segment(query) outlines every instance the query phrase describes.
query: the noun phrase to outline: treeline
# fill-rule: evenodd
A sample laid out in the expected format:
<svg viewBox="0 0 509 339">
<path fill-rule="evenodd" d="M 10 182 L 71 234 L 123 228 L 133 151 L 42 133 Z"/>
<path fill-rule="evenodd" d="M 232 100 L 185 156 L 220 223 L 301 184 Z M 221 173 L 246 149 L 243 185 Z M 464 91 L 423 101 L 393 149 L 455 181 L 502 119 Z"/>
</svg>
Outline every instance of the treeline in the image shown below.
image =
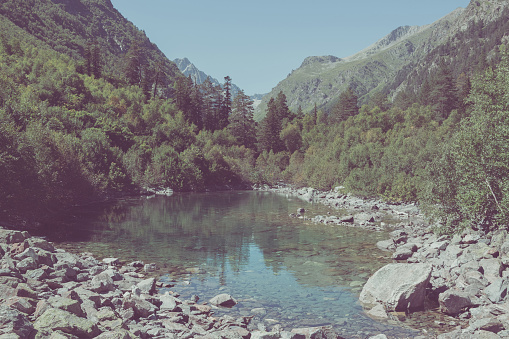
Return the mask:
<svg viewBox="0 0 509 339">
<path fill-rule="evenodd" d="M 163 186 L 182 191 L 219 187 L 236 187 L 248 181 L 241 176 L 244 161 L 253 163 L 254 151 L 242 145 L 254 146 L 254 140 L 248 139 L 255 127 L 252 117 L 252 102 L 243 92 L 232 100 L 229 94 L 230 79 L 218 89 L 207 82 L 199 88 L 189 83 L 187 78 L 179 79 L 172 90 L 176 94 L 175 99 L 166 97 L 157 90 L 157 73 L 150 73 L 144 66 L 141 50 L 135 45 L 125 53 L 123 74 L 115 79 L 102 76 L 101 52 L 91 43 L 82 59 L 76 60 L 54 51 L 37 47 L 18 39 L 10 39 L 3 36 L 0 40 L 0 171 L 0 212 L 2 220 L 17 217 L 38 220 L 69 206 L 125 192 L 135 191 L 144 186 L 156 187 Z"/>
<path fill-rule="evenodd" d="M 375 95 L 369 104 L 356 107 L 357 98 L 352 90 L 346 91 L 328 115 L 316 110 L 304 116 L 294 116 L 281 126 L 278 140 L 269 151 L 266 147 L 257 159 L 256 168 L 260 181 L 274 182 L 281 181 L 324 189 L 343 186 L 345 191 L 360 195 L 380 197 L 389 201 L 418 201 L 434 219 L 439 232 L 453 232 L 468 226 L 491 227 L 507 225 L 509 214 L 509 87 L 509 54 L 503 45 L 498 52 L 502 61 L 494 67 L 468 75 L 461 73 L 456 77 L 445 62 L 438 62 L 416 93 L 410 89 L 400 92 L 392 103 L 383 95 Z M 271 121 L 270 104 L 267 115 L 260 128 Z M 281 146 L 290 134 L 292 141 L 284 150 Z M 291 149 L 290 144 L 298 148 Z"/>
</svg>

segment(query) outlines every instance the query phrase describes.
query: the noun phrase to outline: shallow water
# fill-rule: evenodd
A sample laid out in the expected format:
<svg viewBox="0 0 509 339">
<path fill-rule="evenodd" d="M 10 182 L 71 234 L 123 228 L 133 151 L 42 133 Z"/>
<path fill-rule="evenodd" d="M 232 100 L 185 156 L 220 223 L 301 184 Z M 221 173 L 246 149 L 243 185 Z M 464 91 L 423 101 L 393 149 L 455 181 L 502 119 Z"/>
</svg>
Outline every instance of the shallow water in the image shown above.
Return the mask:
<svg viewBox="0 0 509 339">
<path fill-rule="evenodd" d="M 204 302 L 219 293 L 230 293 L 240 302 L 233 309 L 215 309 L 216 315 L 248 316 L 255 315 L 255 321 L 264 323 L 269 330 L 276 323 L 285 328 L 331 325 L 345 337 L 365 337 L 370 334 L 385 333 L 391 337 L 411 337 L 419 333 L 401 326 L 406 324 L 396 321 L 381 323 L 366 317 L 358 303 L 358 295 L 362 286 L 373 272 L 390 261 L 388 254 L 377 249 L 374 243 L 389 237 L 383 232 L 370 232 L 354 228 L 317 224 L 287 216 L 301 207 L 316 214 L 327 213 L 328 209 L 320 205 L 312 205 L 299 199 L 266 192 L 222 192 L 224 193 L 178 194 L 171 197 L 140 198 L 125 200 L 105 206 L 82 209 L 73 214 L 73 218 L 50 237 L 60 247 L 77 252 L 89 251 L 100 257 L 118 257 L 125 261 L 139 260 L 157 263 L 163 276 L 161 280 L 176 285 L 170 289 L 185 299 L 197 294 Z"/>
</svg>

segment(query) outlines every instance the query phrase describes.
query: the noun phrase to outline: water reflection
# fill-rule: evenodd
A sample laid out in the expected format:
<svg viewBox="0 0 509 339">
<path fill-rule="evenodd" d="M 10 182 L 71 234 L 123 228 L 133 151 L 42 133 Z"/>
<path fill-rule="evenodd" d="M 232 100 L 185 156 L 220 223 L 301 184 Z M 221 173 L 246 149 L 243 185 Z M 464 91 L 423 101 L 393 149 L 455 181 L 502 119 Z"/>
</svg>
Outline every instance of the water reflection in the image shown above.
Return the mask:
<svg viewBox="0 0 509 339">
<path fill-rule="evenodd" d="M 351 325 L 353 333 L 364 328 L 376 329 L 381 325 L 363 316 L 356 294 L 371 274 L 387 262 L 386 254 L 373 247 L 377 240 L 385 239 L 388 235 L 351 228 L 315 224 L 301 220 L 289 218 L 288 214 L 302 207 L 308 209 L 308 203 L 267 192 L 226 192 L 228 193 L 179 194 L 168 197 L 144 198 L 125 200 L 106 206 L 86 209 L 74 214 L 75 218 L 65 229 L 54 233 L 51 239 L 62 247 L 78 251 L 89 251 L 101 257 L 120 257 L 123 261 L 138 260 L 158 263 L 168 275 L 165 279 L 175 281 L 190 279 L 190 283 L 180 287 L 180 294 L 187 295 L 197 294 L 205 298 L 211 297 L 220 290 L 227 290 L 242 301 L 233 311 L 248 314 L 251 309 L 258 307 L 267 308 L 265 318 L 276 318 L 290 326 L 331 324 L 343 327 Z M 326 213 L 325 207 L 312 206 L 315 213 Z"/>
</svg>

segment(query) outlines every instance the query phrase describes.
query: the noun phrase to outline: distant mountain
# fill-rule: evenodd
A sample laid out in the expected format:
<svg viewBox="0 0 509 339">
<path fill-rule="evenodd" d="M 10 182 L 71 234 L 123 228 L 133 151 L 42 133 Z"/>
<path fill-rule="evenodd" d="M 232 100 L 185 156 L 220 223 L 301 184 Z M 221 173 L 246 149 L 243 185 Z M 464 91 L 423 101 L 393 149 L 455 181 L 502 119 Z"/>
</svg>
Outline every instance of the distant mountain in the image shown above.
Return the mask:
<svg viewBox="0 0 509 339">
<path fill-rule="evenodd" d="M 199 85 L 203 83 L 208 77 L 212 83 L 216 85 L 221 85 L 225 82 L 220 82 L 216 79 L 208 75 L 202 71 L 197 68 L 194 64 L 190 62 L 188 58 L 179 58 L 172 60 L 177 66 L 182 73 L 186 76 L 190 76 L 194 83 Z M 232 83 L 232 97 L 236 96 L 241 89 L 236 85 Z"/>
<path fill-rule="evenodd" d="M 282 91 L 286 96 L 289 107 L 295 112 L 300 105 L 305 113 L 311 111 L 315 105 L 327 111 L 336 103 L 339 95 L 350 86 L 360 98 L 360 104 L 367 102 L 370 96 L 379 91 L 394 93 L 411 84 L 415 86 L 411 77 L 416 68 L 422 69 L 421 73 L 432 67 L 436 57 L 432 61 L 428 60 L 431 55 L 436 55 L 442 45 L 454 48 L 449 41 L 477 22 L 483 26 L 498 19 L 503 26 L 504 10 L 509 2 L 505 0 L 472 0 L 466 9 L 459 8 L 428 26 L 404 26 L 396 29 L 375 43 L 354 55 L 343 58 L 332 56 L 314 56 L 306 58 L 298 69 L 294 70 L 269 93 L 263 99 L 255 111 L 255 119 L 259 120 L 263 118 L 268 100 Z M 456 47 L 466 43 L 475 55 L 486 47 L 491 46 L 490 37 L 473 41 L 458 41 Z"/>
</svg>

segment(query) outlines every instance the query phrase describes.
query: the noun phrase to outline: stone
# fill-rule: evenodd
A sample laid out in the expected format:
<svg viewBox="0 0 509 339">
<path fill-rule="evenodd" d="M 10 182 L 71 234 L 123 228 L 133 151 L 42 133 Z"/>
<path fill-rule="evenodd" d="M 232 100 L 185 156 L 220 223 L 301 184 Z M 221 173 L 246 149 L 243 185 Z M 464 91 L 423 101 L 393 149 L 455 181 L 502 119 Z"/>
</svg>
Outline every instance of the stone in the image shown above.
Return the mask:
<svg viewBox="0 0 509 339">
<path fill-rule="evenodd" d="M 83 318 L 81 318 L 69 312 L 59 309 L 53 308 L 49 308 L 37 319 L 33 325 L 34 329 L 42 331 L 47 330 L 57 331 L 57 330 L 83 338 L 92 338 L 100 334 L 101 332 L 93 321 Z"/>
<path fill-rule="evenodd" d="M 149 294 L 151 295 L 155 292 L 156 288 L 156 279 L 154 278 L 150 278 L 139 282 L 136 286 L 140 289 L 141 293 L 145 294 Z"/>
<path fill-rule="evenodd" d="M 500 302 L 506 297 L 508 288 L 508 284 L 506 280 L 502 278 L 496 278 L 498 279 L 494 279 L 490 285 L 484 289 L 484 293 L 488 298 L 490 300 L 494 303 L 498 303 Z"/>
<path fill-rule="evenodd" d="M 236 306 L 237 302 L 231 295 L 227 294 L 220 294 L 210 299 L 210 301 L 209 302 L 214 305 L 219 306 L 227 307 L 231 307 Z"/>
<path fill-rule="evenodd" d="M 132 309 L 134 312 L 134 317 L 139 318 L 141 317 L 146 318 L 155 313 L 157 309 L 156 306 L 147 301 L 142 299 L 135 296 L 130 295 L 123 298 L 122 308 L 125 310 Z"/>
<path fill-rule="evenodd" d="M 91 280 L 90 285 L 90 290 L 99 293 L 103 293 L 111 291 L 115 288 L 115 284 L 114 286 L 113 280 L 108 274 L 103 272 L 97 275 Z"/>
<path fill-rule="evenodd" d="M 116 266 L 120 264 L 120 260 L 117 258 L 104 258 L 102 261 L 106 264 L 112 266 Z"/>
<path fill-rule="evenodd" d="M 503 270 L 503 266 L 500 260 L 495 258 L 491 258 L 493 259 L 481 259 L 479 263 L 483 271 L 483 273 L 487 280 L 491 282 L 498 278 L 500 278 Z"/>
<path fill-rule="evenodd" d="M 369 305 L 383 304 L 387 311 L 402 311 L 419 309 L 423 307 L 424 303 L 426 288 L 431 276 L 432 266 L 429 264 L 408 264 L 398 263 L 387 265 L 378 270 L 368 281 L 364 286 L 360 295 L 359 299 L 361 303 Z"/>
<path fill-rule="evenodd" d="M 467 293 L 457 290 L 447 290 L 439 295 L 439 299 L 440 311 L 446 314 L 451 315 L 456 315 L 462 312 L 466 308 L 470 307 L 474 305 L 470 297 Z"/>
<path fill-rule="evenodd" d="M 19 243 L 23 242 L 28 236 L 28 233 L 19 231 L 11 230 L 0 229 L 0 242 L 8 244 Z"/>
<path fill-rule="evenodd" d="M 166 294 L 159 297 L 162 303 L 160 307 L 161 312 L 162 311 L 167 311 L 174 312 L 178 310 L 178 299 L 168 294 Z"/>
<path fill-rule="evenodd" d="M 0 304 L 0 334 L 4 333 L 8 333 L 15 334 L 23 338 L 28 338 L 30 334 L 33 330 L 33 326 L 29 319 L 24 315 L 18 311 L 11 308 L 4 304 Z"/>
<path fill-rule="evenodd" d="M 23 313 L 29 315 L 35 312 L 36 308 L 37 301 L 33 299 L 21 297 L 15 296 L 17 297 L 12 297 L 6 300 L 6 305 Z"/>
<path fill-rule="evenodd" d="M 386 240 L 378 241 L 376 244 L 377 248 L 384 251 L 391 251 L 395 249 L 395 247 L 394 243 L 392 239 L 388 239 L 390 240 Z"/>
<path fill-rule="evenodd" d="M 30 247 L 35 247 L 50 252 L 54 252 L 55 248 L 51 243 L 44 239 L 37 237 L 31 237 L 27 239 L 27 241 Z"/>
<path fill-rule="evenodd" d="M 370 310 L 366 312 L 370 317 L 377 319 L 388 319 L 388 315 L 383 306 L 384 305 L 378 304 Z"/>
<path fill-rule="evenodd" d="M 77 316 L 83 316 L 83 312 L 81 308 L 81 303 L 79 300 L 75 300 L 58 296 L 53 296 L 47 300 L 48 303 L 51 307 L 61 309 L 65 311 L 69 312 Z"/>
<path fill-rule="evenodd" d="M 137 338 L 137 337 L 128 331 L 124 329 L 119 329 L 114 331 L 104 332 L 95 338 L 98 339 L 133 339 Z"/>
<path fill-rule="evenodd" d="M 339 218 L 339 222 L 346 223 L 353 223 L 354 221 L 354 216 L 352 215 L 346 215 L 348 216 L 343 216 Z"/>
<path fill-rule="evenodd" d="M 476 320 L 471 323 L 468 328 L 470 330 L 479 330 L 486 331 L 494 333 L 497 333 L 505 329 L 502 323 L 498 319 L 490 317 L 491 318 L 484 318 Z"/>
</svg>

